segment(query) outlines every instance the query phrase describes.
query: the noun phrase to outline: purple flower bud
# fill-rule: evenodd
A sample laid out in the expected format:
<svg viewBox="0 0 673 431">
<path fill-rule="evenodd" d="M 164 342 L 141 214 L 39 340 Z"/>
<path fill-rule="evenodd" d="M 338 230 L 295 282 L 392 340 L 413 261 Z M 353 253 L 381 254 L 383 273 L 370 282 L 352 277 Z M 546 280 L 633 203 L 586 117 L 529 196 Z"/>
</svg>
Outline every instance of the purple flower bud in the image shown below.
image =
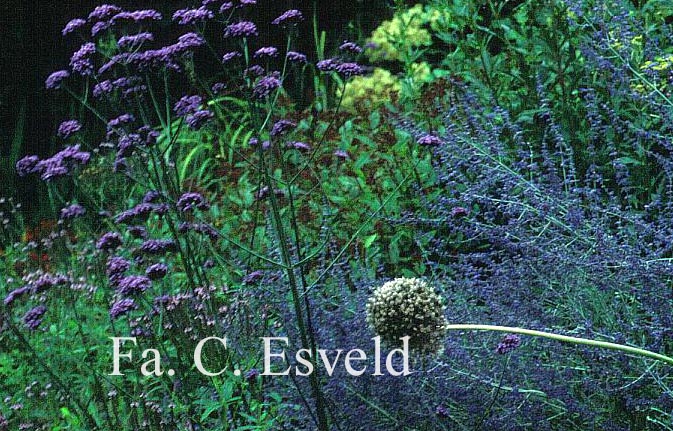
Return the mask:
<svg viewBox="0 0 673 431">
<path fill-rule="evenodd" d="M 343 159 L 349 159 L 349 155 L 346 151 L 342 150 L 335 150 L 333 154 L 337 157 Z"/>
<path fill-rule="evenodd" d="M 119 293 L 124 296 L 130 296 L 142 293 L 151 288 L 152 284 L 151 280 L 147 276 L 139 275 L 129 275 L 121 278 L 118 282 L 116 288 Z"/>
<path fill-rule="evenodd" d="M 89 14 L 88 19 L 90 21 L 97 21 L 106 20 L 110 18 L 116 14 L 122 11 L 122 9 L 116 5 L 105 4 L 98 6 Z"/>
<path fill-rule="evenodd" d="M 501 341 L 496 348 L 496 353 L 501 354 L 506 354 L 512 351 L 521 345 L 521 340 L 519 336 L 515 334 L 508 334 L 503 337 Z"/>
<path fill-rule="evenodd" d="M 107 125 L 108 129 L 112 129 L 121 126 L 121 125 L 130 123 L 134 121 L 135 121 L 135 117 L 131 114 L 123 114 L 119 116 L 110 120 Z"/>
<path fill-rule="evenodd" d="M 266 47 L 259 48 L 257 51 L 256 50 L 253 56 L 255 58 L 274 58 L 278 56 L 278 49 L 274 47 L 270 46 Z"/>
<path fill-rule="evenodd" d="M 364 69 L 360 65 L 356 63 L 349 62 L 340 64 L 335 67 L 336 72 L 346 78 L 350 77 L 364 74 Z"/>
<path fill-rule="evenodd" d="M 160 20 L 163 18 L 161 14 L 155 10 L 148 9 L 146 10 L 139 10 L 127 12 L 121 12 L 113 16 L 112 22 L 122 21 L 123 20 L 136 22 L 136 23 L 149 20 Z"/>
<path fill-rule="evenodd" d="M 153 255 L 163 254 L 170 251 L 171 252 L 176 251 L 177 247 L 176 243 L 172 240 L 147 240 L 142 243 L 140 250 L 147 254 L 155 254 Z"/>
<path fill-rule="evenodd" d="M 342 63 L 336 58 L 330 58 L 317 62 L 316 66 L 320 71 L 325 72 L 333 71 Z"/>
<path fill-rule="evenodd" d="M 151 280 L 158 280 L 166 276 L 168 269 L 167 265 L 162 263 L 158 263 L 150 266 L 146 269 L 146 273 L 147 277 Z"/>
<path fill-rule="evenodd" d="M 219 13 L 223 13 L 233 8 L 233 2 L 225 2 L 220 6 L 219 11 Z"/>
<path fill-rule="evenodd" d="M 98 21 L 92 26 L 91 31 L 91 37 L 95 37 L 102 32 L 108 29 L 113 25 L 113 21 Z"/>
<path fill-rule="evenodd" d="M 307 59 L 306 55 L 295 51 L 288 51 L 286 55 L 287 59 L 291 62 L 302 63 L 306 63 Z"/>
<path fill-rule="evenodd" d="M 72 204 L 66 207 L 65 207 L 60 210 L 60 218 L 63 220 L 67 220 L 83 216 L 86 212 L 85 208 L 78 204 Z"/>
<path fill-rule="evenodd" d="M 114 303 L 110 309 L 110 318 L 113 320 L 117 319 L 117 318 L 130 312 L 130 311 L 138 309 L 138 307 L 134 300 L 130 298 L 124 298 Z"/>
<path fill-rule="evenodd" d="M 265 72 L 264 68 L 259 65 L 252 65 L 244 70 L 243 72 L 245 77 L 258 77 L 263 76 Z"/>
<path fill-rule="evenodd" d="M 108 232 L 103 234 L 96 244 L 97 249 L 106 251 L 107 250 L 111 250 L 116 248 L 122 244 L 122 239 L 120 234 L 116 232 Z"/>
<path fill-rule="evenodd" d="M 57 133 L 59 137 L 64 139 L 81 130 L 82 126 L 80 122 L 76 120 L 68 120 L 63 122 L 59 125 Z"/>
<path fill-rule="evenodd" d="M 68 34 L 73 32 L 80 28 L 86 24 L 86 22 L 84 19 L 76 18 L 68 22 L 62 31 L 62 35 L 65 36 Z"/>
<path fill-rule="evenodd" d="M 143 32 L 132 35 L 126 35 L 121 37 L 117 42 L 117 46 L 122 49 L 127 48 L 136 48 L 146 42 L 155 40 L 153 34 L 148 32 Z"/>
<path fill-rule="evenodd" d="M 191 129 L 196 130 L 200 129 L 204 124 L 214 117 L 214 115 L 211 111 L 207 110 L 199 110 L 190 115 L 187 116 L 185 122 Z"/>
<path fill-rule="evenodd" d="M 32 155 L 28 155 L 17 161 L 16 165 L 16 169 L 17 173 L 20 177 L 23 177 L 36 172 L 36 167 L 39 161 L 38 156 Z"/>
<path fill-rule="evenodd" d="M 253 89 L 253 95 L 260 99 L 267 97 L 274 91 L 281 87 L 281 82 L 279 78 L 274 74 L 270 74 L 258 80 Z"/>
<path fill-rule="evenodd" d="M 286 120 L 279 120 L 274 124 L 270 133 L 271 137 L 277 137 L 282 136 L 292 129 L 298 125 L 292 121 Z"/>
<path fill-rule="evenodd" d="M 47 311 L 46 306 L 40 305 L 29 310 L 23 317 L 23 321 L 26 327 L 31 330 L 36 330 L 42 322 L 42 317 Z"/>
<path fill-rule="evenodd" d="M 110 80 L 104 80 L 94 85 L 92 92 L 93 96 L 96 98 L 100 98 L 103 94 L 107 94 L 111 93 L 114 89 L 114 88 Z"/>
<path fill-rule="evenodd" d="M 208 20 L 214 18 L 214 14 L 203 6 L 197 9 L 183 9 L 177 10 L 174 14 L 172 18 L 173 21 L 177 21 L 181 25 L 187 25 L 194 24 Z"/>
<path fill-rule="evenodd" d="M 210 209 L 210 204 L 206 200 L 200 193 L 194 192 L 188 192 L 181 195 L 177 202 L 177 208 L 182 212 L 186 212 L 194 210 L 195 208 L 204 211 Z"/>
<path fill-rule="evenodd" d="M 203 103 L 203 99 L 197 95 L 192 96 L 184 96 L 175 104 L 173 109 L 177 115 L 181 116 L 185 116 L 192 113 L 196 112 L 200 107 Z"/>
<path fill-rule="evenodd" d="M 311 149 L 311 147 L 306 143 L 299 141 L 292 141 L 294 142 L 289 142 L 287 143 L 287 147 L 299 150 L 304 150 L 306 151 Z"/>
<path fill-rule="evenodd" d="M 242 21 L 229 25 L 225 28 L 224 35 L 225 38 L 234 37 L 248 37 L 257 36 L 258 32 L 257 28 L 255 24 L 249 21 Z"/>
<path fill-rule="evenodd" d="M 339 46 L 339 50 L 343 52 L 346 52 L 354 54 L 359 54 L 363 52 L 363 48 L 356 44 L 352 42 L 346 41 L 345 40 L 343 44 Z"/>
<path fill-rule="evenodd" d="M 455 218 L 458 218 L 466 216 L 470 213 L 469 212 L 466 208 L 457 206 L 457 207 L 452 208 L 451 212 L 451 216 Z"/>
<path fill-rule="evenodd" d="M 294 25 L 304 20 L 302 13 L 298 10 L 294 9 L 291 9 L 286 11 L 271 22 L 274 25 L 281 25 L 283 26 Z"/>
<path fill-rule="evenodd" d="M 82 45 L 79 50 L 74 53 L 73 54 L 70 60 L 70 65 L 73 71 L 78 73 L 84 76 L 93 74 L 93 64 L 91 61 L 90 56 L 96 52 L 96 48 L 95 43 L 89 42 Z"/>
<path fill-rule="evenodd" d="M 419 138 L 417 141 L 418 144 L 424 146 L 437 146 L 441 144 L 442 142 L 440 138 L 436 136 L 428 134 Z"/>
<path fill-rule="evenodd" d="M 162 197 L 162 193 L 156 190 L 147 191 L 142 200 L 143 203 L 154 203 L 158 202 L 161 198 Z"/>
<path fill-rule="evenodd" d="M 222 62 L 225 63 L 226 63 L 236 58 L 242 57 L 242 55 L 240 52 L 236 51 L 232 51 L 232 52 L 225 53 L 222 58 Z"/>
<path fill-rule="evenodd" d="M 8 294 L 5 298 L 3 302 L 5 306 L 9 306 L 19 297 L 27 294 L 31 292 L 31 286 L 25 286 L 18 288 L 11 291 Z"/>
<path fill-rule="evenodd" d="M 46 89 L 56 89 L 60 87 L 62 81 L 69 77 L 70 73 L 65 70 L 59 70 L 49 75 L 45 82 Z"/>
</svg>

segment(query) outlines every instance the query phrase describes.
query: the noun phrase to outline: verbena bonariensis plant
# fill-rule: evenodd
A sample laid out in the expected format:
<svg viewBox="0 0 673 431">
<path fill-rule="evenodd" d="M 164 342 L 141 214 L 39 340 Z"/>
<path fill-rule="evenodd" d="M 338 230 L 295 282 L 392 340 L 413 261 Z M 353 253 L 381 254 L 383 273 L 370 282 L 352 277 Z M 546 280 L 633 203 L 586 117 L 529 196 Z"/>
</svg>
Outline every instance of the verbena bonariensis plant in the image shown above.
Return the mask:
<svg viewBox="0 0 673 431">
<path fill-rule="evenodd" d="M 72 55 L 68 68 L 52 73 L 45 82 L 46 88 L 65 90 L 87 109 L 90 122 L 68 119 L 58 127 L 58 137 L 68 145 L 46 160 L 28 155 L 16 164 L 18 175 L 40 175 L 54 196 L 65 196 L 73 188 L 78 191 L 78 202 L 68 202 L 61 212 L 61 225 L 89 235 L 82 216 L 95 226 L 93 242 L 59 235 L 58 241 L 67 252 L 60 272 L 31 275 L 6 295 L 2 316 L 12 337 L 13 352 L 28 351 L 38 372 L 53 383 L 56 395 L 65 405 L 64 422 L 86 428 L 194 429 L 205 426 L 228 430 L 250 425 L 265 429 L 281 426 L 276 409 L 261 389 L 264 380 L 251 371 L 243 379 L 232 373 L 235 366 L 253 367 L 260 354 L 245 342 L 274 330 L 273 302 L 287 299 L 292 306 L 288 325 L 296 328 L 298 347 L 317 351 L 309 297 L 360 231 L 343 247 L 323 272 L 311 274 L 308 268 L 324 248 L 325 238 L 307 239 L 306 229 L 329 231 L 329 209 L 321 195 L 314 206 L 310 197 L 324 179 L 314 173 L 311 162 L 325 154 L 324 139 L 332 124 L 314 127 L 283 116 L 293 114 L 283 85 L 308 69 L 306 55 L 292 50 L 296 25 L 304 19 L 301 11 L 290 9 L 263 26 L 287 32 L 287 45 L 280 48 L 258 44 L 259 28 L 253 21 L 255 0 L 231 2 L 204 0 L 198 8 L 176 10 L 171 17 L 172 25 L 183 32 L 177 39 L 158 33 L 164 20 L 158 10 L 127 10 L 108 4 L 96 7 L 87 17 L 71 20 L 62 31 L 67 38 L 83 37 L 83 43 Z M 189 355 L 197 341 L 216 333 L 241 339 L 236 350 L 208 348 L 203 355 L 207 369 L 229 369 L 223 376 L 162 375 L 149 384 L 136 375 L 120 380 L 108 377 L 97 346 L 109 344 L 108 336 L 137 336 L 139 347 L 157 348 L 165 365 L 180 371 L 192 368 Z M 318 371 L 308 377 L 310 396 L 301 396 L 316 428 L 326 431 L 331 426 Z M 354 60 L 358 50 L 343 51 L 341 55 L 318 63 L 313 71 L 334 75 L 340 84 L 364 71 Z M 276 269 L 283 278 L 284 287 L 272 295 L 262 290 L 238 289 L 239 264 L 248 273 L 241 283 L 252 287 L 259 276 L 258 268 Z M 214 161 L 216 156 L 240 171 L 238 200 L 224 195 Z M 45 346 L 55 344 L 61 352 L 71 339 L 79 340 L 81 350 L 93 352 L 80 361 L 73 357 L 57 362 L 40 353 Z M 77 296 L 82 286 L 74 280 L 82 275 L 91 286 L 83 303 Z M 90 135 L 105 130 L 100 145 L 85 141 L 82 134 L 87 128 Z M 300 227 L 298 212 L 316 215 L 316 221 Z M 259 314 L 251 305 L 256 298 L 272 298 Z M 38 303 L 23 316 L 23 325 L 16 322 L 20 308 Z M 240 215 L 226 209 L 233 202 L 247 209 Z M 338 161 L 348 155 L 328 149 L 327 154 Z M 91 377 L 70 387 L 68 379 L 87 375 Z M 52 320 L 49 335 L 36 336 Z"/>
</svg>

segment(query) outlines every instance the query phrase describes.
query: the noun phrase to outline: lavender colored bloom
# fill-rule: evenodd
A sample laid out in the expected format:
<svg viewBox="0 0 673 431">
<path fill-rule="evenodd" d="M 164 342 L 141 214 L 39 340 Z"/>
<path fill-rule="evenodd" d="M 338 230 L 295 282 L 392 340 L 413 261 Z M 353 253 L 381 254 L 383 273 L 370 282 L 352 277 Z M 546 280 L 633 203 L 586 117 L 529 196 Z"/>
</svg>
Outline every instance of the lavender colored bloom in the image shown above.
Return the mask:
<svg viewBox="0 0 673 431">
<path fill-rule="evenodd" d="M 162 263 L 158 263 L 150 266 L 146 268 L 146 273 L 147 277 L 151 280 L 158 280 L 166 276 L 168 270 L 168 266 Z"/>
<path fill-rule="evenodd" d="M 310 150 L 311 148 L 308 144 L 300 141 L 292 141 L 294 142 L 289 142 L 287 143 L 287 147 L 299 150 Z"/>
<path fill-rule="evenodd" d="M 96 52 L 96 48 L 95 44 L 91 42 L 87 42 L 80 47 L 72 56 L 70 60 L 70 65 L 73 71 L 85 76 L 93 74 L 93 64 L 91 61 L 90 56 Z"/>
<path fill-rule="evenodd" d="M 233 8 L 233 2 L 225 2 L 220 6 L 219 11 L 219 13 L 223 13 Z"/>
<path fill-rule="evenodd" d="M 252 65 L 244 70 L 243 72 L 245 77 L 258 77 L 263 76 L 265 72 L 264 68 L 259 65 Z"/>
<path fill-rule="evenodd" d="M 113 21 L 98 21 L 92 26 L 91 31 L 91 37 L 95 37 L 102 32 L 108 29 L 113 25 Z"/>
<path fill-rule="evenodd" d="M 177 207 L 180 211 L 185 212 L 191 211 L 195 209 L 195 208 L 204 211 L 209 209 L 210 205 L 204 197 L 200 193 L 194 192 L 188 192 L 181 195 L 177 202 Z"/>
<path fill-rule="evenodd" d="M 114 89 L 114 87 L 110 80 L 104 80 L 94 85 L 92 92 L 92 93 L 95 98 L 100 98 L 102 95 L 111 93 Z"/>
<path fill-rule="evenodd" d="M 258 32 L 257 28 L 255 24 L 249 21 L 242 21 L 229 25 L 225 28 L 224 35 L 225 38 L 234 37 L 248 37 L 257 36 Z"/>
<path fill-rule="evenodd" d="M 286 55 L 287 59 L 291 62 L 302 63 L 306 63 L 307 59 L 306 55 L 295 51 L 288 51 Z"/>
<path fill-rule="evenodd" d="M 451 213 L 450 213 L 452 217 L 457 218 L 463 217 L 468 215 L 470 213 L 469 212 L 466 208 L 458 206 L 453 208 L 452 207 Z"/>
<path fill-rule="evenodd" d="M 181 25 L 188 25 L 193 24 L 205 21 L 214 18 L 214 14 L 203 6 L 197 9 L 183 9 L 177 10 L 174 14 L 172 18 L 173 21 L 177 21 Z"/>
<path fill-rule="evenodd" d="M 114 217 L 115 223 L 126 223 L 130 221 L 143 220 L 147 220 L 151 214 L 163 215 L 167 210 L 167 204 L 159 204 L 143 202 L 128 210 L 126 210 Z"/>
<path fill-rule="evenodd" d="M 501 341 L 496 348 L 496 353 L 501 354 L 506 354 L 512 351 L 521 345 L 521 340 L 519 336 L 515 334 L 508 334 L 503 337 Z"/>
<path fill-rule="evenodd" d="M 197 130 L 203 126 L 207 122 L 215 116 L 211 111 L 207 110 L 199 110 L 190 115 L 187 116 L 185 121 L 188 126 L 193 130 Z"/>
<path fill-rule="evenodd" d="M 151 146 L 155 144 L 161 133 L 157 131 L 148 126 L 142 126 L 138 129 L 138 133 L 147 146 Z"/>
<path fill-rule="evenodd" d="M 192 113 L 198 111 L 203 102 L 202 96 L 194 95 L 192 96 L 184 96 L 175 104 L 173 109 L 176 114 L 180 116 L 185 116 Z"/>
<path fill-rule="evenodd" d="M 263 277 L 264 273 L 262 270 L 255 270 L 244 277 L 242 281 L 245 284 L 250 284 L 258 282 Z"/>
<path fill-rule="evenodd" d="M 442 405 L 438 405 L 436 408 L 435 412 L 438 417 L 445 418 L 450 417 L 450 410 L 446 407 Z"/>
<path fill-rule="evenodd" d="M 240 0 L 240 3 L 242 6 L 253 5 L 257 4 L 257 1 L 255 0 Z"/>
<path fill-rule="evenodd" d="M 28 311 L 23 317 L 23 321 L 26 327 L 31 330 L 36 330 L 42 322 L 42 318 L 44 314 L 45 314 L 47 310 L 45 306 L 41 305 L 33 308 Z"/>
<path fill-rule="evenodd" d="M 68 277 L 61 274 L 55 274 L 45 273 L 35 280 L 31 282 L 29 286 L 31 287 L 32 292 L 37 293 L 43 292 L 54 287 L 58 285 L 63 285 L 69 281 Z"/>
<path fill-rule="evenodd" d="M 274 58 L 278 56 L 278 49 L 274 47 L 270 46 L 260 48 L 256 51 L 253 56 L 255 58 Z"/>
<path fill-rule="evenodd" d="M 40 161 L 37 155 L 28 155 L 17 161 L 16 165 L 16 169 L 17 173 L 20 177 L 23 177 L 35 172 L 36 172 L 36 167 L 39 161 Z"/>
<path fill-rule="evenodd" d="M 283 120 L 278 121 L 274 124 L 270 133 L 271 137 L 277 137 L 282 136 L 292 129 L 298 125 L 296 123 L 288 120 Z"/>
<path fill-rule="evenodd" d="M 80 28 L 86 24 L 85 20 L 79 18 L 75 18 L 68 22 L 61 32 L 63 36 L 67 36 L 66 35 L 75 31 Z"/>
<path fill-rule="evenodd" d="M 237 51 L 230 51 L 232 52 L 225 53 L 223 56 L 221 62 L 226 63 L 236 58 L 238 58 L 243 57 L 241 53 Z"/>
<path fill-rule="evenodd" d="M 343 159 L 349 159 L 349 153 L 344 150 L 335 150 L 333 154 L 337 157 Z"/>
<path fill-rule="evenodd" d="M 181 35 L 178 39 L 178 43 L 174 45 L 178 51 L 185 51 L 190 48 L 201 46 L 205 44 L 203 37 L 198 34 L 193 32 L 191 32 Z"/>
<path fill-rule="evenodd" d="M 227 87 L 225 83 L 219 82 L 212 85 L 211 90 L 214 94 L 221 94 L 225 91 Z"/>
<path fill-rule="evenodd" d="M 151 280 L 147 276 L 139 275 L 131 275 L 120 278 L 116 286 L 116 289 L 121 295 L 126 296 L 130 296 L 142 293 L 151 288 L 152 284 Z"/>
<path fill-rule="evenodd" d="M 275 90 L 281 87 L 281 82 L 279 78 L 274 74 L 270 74 L 258 80 L 253 89 L 253 95 L 256 97 L 261 99 L 267 97 Z"/>
<path fill-rule="evenodd" d="M 124 158 L 130 156 L 138 145 L 142 142 L 139 134 L 128 134 L 120 137 L 117 144 L 117 150 L 118 148 L 117 157 L 120 158 Z"/>
<path fill-rule="evenodd" d="M 83 216 L 86 212 L 85 208 L 78 204 L 72 204 L 65 207 L 60 210 L 60 218 L 63 220 L 67 220 Z"/>
<path fill-rule="evenodd" d="M 155 40 L 153 34 L 148 32 L 142 32 L 132 35 L 126 35 L 121 37 L 117 42 L 117 46 L 120 48 L 136 48 L 145 42 L 151 41 Z"/>
<path fill-rule="evenodd" d="M 67 175 L 74 164 L 76 162 L 80 164 L 86 164 L 90 158 L 90 153 L 81 151 L 79 145 L 67 147 L 54 155 L 50 158 L 39 161 L 34 168 L 34 172 L 40 173 L 42 179 L 46 181 L 62 176 Z"/>
<path fill-rule="evenodd" d="M 80 122 L 76 120 L 68 120 L 63 122 L 59 125 L 57 133 L 59 137 L 64 139 L 81 130 L 82 126 Z"/>
<path fill-rule="evenodd" d="M 122 239 L 120 234 L 116 232 L 108 232 L 103 234 L 96 244 L 97 249 L 102 250 L 111 250 L 116 248 L 122 244 Z"/>
<path fill-rule="evenodd" d="M 325 72 L 333 71 L 342 63 L 336 58 L 330 58 L 317 62 L 316 66 L 320 71 Z"/>
<path fill-rule="evenodd" d="M 31 290 L 32 290 L 30 286 L 24 286 L 13 290 L 9 292 L 7 296 L 5 297 L 3 302 L 5 306 L 9 306 L 19 297 L 27 294 L 31 292 Z"/>
<path fill-rule="evenodd" d="M 294 25 L 304 20 L 302 13 L 298 10 L 294 9 L 291 9 L 286 11 L 272 21 L 272 24 L 285 26 L 290 25 Z"/>
<path fill-rule="evenodd" d="M 136 22 L 136 23 L 144 21 L 153 20 L 160 20 L 164 17 L 157 11 L 152 9 L 148 9 L 146 10 L 126 11 L 118 13 L 112 17 L 112 22 L 115 22 L 124 20 Z"/>
<path fill-rule="evenodd" d="M 123 258 L 118 256 L 114 256 L 109 258 L 106 263 L 106 274 L 112 286 L 118 286 L 119 282 L 124 276 L 125 272 L 129 269 L 131 265 L 129 261 Z"/>
<path fill-rule="evenodd" d="M 346 78 L 350 77 L 364 74 L 364 69 L 359 64 L 350 62 L 340 64 L 335 67 L 335 71 Z"/>
<path fill-rule="evenodd" d="M 159 201 L 162 197 L 162 193 L 156 190 L 151 190 L 147 192 L 146 192 L 142 200 L 143 203 L 155 203 Z"/>
<path fill-rule="evenodd" d="M 110 318 L 113 320 L 117 319 L 117 318 L 130 312 L 130 311 L 138 309 L 138 307 L 134 300 L 130 298 L 124 298 L 114 303 L 110 309 Z"/>
<path fill-rule="evenodd" d="M 131 114 L 126 113 L 119 116 L 110 120 L 107 125 L 108 129 L 110 129 L 118 127 L 122 125 L 123 124 L 127 124 L 132 122 L 135 121 L 135 117 Z"/>
<path fill-rule="evenodd" d="M 115 5 L 107 4 L 102 5 L 98 6 L 89 14 L 88 19 L 90 21 L 97 21 L 106 20 L 110 18 L 116 14 L 121 12 L 122 10 L 121 8 Z"/>
<path fill-rule="evenodd" d="M 140 250 L 145 253 L 157 255 L 158 254 L 163 254 L 167 252 L 171 252 L 176 251 L 177 247 L 176 243 L 172 240 L 146 240 L 141 244 Z"/>
<path fill-rule="evenodd" d="M 62 81 L 69 77 L 70 73 L 65 70 L 59 70 L 49 75 L 45 82 L 46 89 L 56 89 L 60 87 Z"/>
<path fill-rule="evenodd" d="M 442 142 L 440 138 L 436 136 L 428 134 L 427 134 L 423 136 L 422 136 L 417 140 L 417 144 L 424 146 L 437 146 L 441 144 Z"/>
<path fill-rule="evenodd" d="M 128 229 L 129 234 L 134 238 L 139 239 L 143 239 L 147 237 L 147 231 L 145 227 L 140 225 L 136 225 L 134 226 L 130 226 Z"/>
<path fill-rule="evenodd" d="M 345 42 L 343 44 L 339 46 L 339 50 L 343 52 L 346 52 L 354 54 L 359 54 L 363 52 L 363 48 L 358 45 L 355 43 L 347 41 L 343 41 Z"/>
</svg>

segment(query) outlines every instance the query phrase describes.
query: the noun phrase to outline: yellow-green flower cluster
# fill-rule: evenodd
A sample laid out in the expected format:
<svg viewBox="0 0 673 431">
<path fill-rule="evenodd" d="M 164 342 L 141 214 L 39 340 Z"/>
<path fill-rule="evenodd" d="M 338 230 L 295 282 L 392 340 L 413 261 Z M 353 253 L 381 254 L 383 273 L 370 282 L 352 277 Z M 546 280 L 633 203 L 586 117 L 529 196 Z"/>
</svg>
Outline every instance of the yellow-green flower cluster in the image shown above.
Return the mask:
<svg viewBox="0 0 673 431">
<path fill-rule="evenodd" d="M 405 55 L 414 49 L 431 45 L 432 41 L 431 33 L 428 29 L 436 30 L 447 27 L 449 19 L 449 11 L 441 11 L 428 6 L 418 4 L 410 9 L 396 13 L 391 20 L 384 21 L 378 28 L 374 30 L 369 41 L 372 47 L 368 52 L 368 56 L 372 61 L 385 60 L 391 60 L 403 61 Z"/>
<path fill-rule="evenodd" d="M 375 68 L 371 74 L 366 76 L 357 76 L 349 80 L 345 88 L 341 104 L 341 108 L 347 111 L 354 111 L 356 106 L 362 105 L 369 109 L 373 108 L 380 105 L 389 100 L 395 94 L 399 92 L 401 87 L 399 79 L 386 70 L 381 68 Z M 338 92 L 337 97 L 342 96 Z"/>
<path fill-rule="evenodd" d="M 425 281 L 417 278 L 397 278 L 384 284 L 376 289 L 369 299 L 366 307 L 368 324 L 382 340 L 392 346 L 400 346 L 402 337 L 409 336 L 409 348 L 414 351 L 427 354 L 433 354 L 441 351 L 448 323 L 444 315 L 444 307 L 442 299 Z"/>
</svg>

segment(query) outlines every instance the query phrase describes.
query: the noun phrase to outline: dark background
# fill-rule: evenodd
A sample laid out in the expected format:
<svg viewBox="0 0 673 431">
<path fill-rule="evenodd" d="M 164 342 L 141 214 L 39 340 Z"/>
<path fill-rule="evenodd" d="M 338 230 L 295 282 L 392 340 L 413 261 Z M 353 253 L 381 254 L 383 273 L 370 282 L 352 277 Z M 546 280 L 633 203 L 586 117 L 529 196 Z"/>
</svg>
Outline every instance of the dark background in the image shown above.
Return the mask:
<svg viewBox="0 0 673 431">
<path fill-rule="evenodd" d="M 66 95 L 58 91 L 46 91 L 43 80 L 53 71 L 66 68 L 72 52 L 80 47 L 82 40 L 72 34 L 65 38 L 60 34 L 67 21 L 78 17 L 85 18 L 94 7 L 104 1 L 34 1 L 5 0 L 0 3 L 0 26 L 3 30 L 0 40 L 0 157 L 0 170 L 3 180 L 0 184 L 0 197 L 16 197 L 24 206 L 24 216 L 34 222 L 50 210 L 43 207 L 42 191 L 36 179 L 16 177 L 13 167 L 17 158 L 27 154 L 48 155 L 55 150 L 57 143 L 54 139 L 55 131 L 61 121 L 75 114 L 76 107 Z M 301 1 L 258 0 L 255 20 L 259 23 L 268 22 L 288 8 L 300 8 L 306 17 L 299 48 L 310 56 L 315 54 L 311 23 L 313 8 L 317 6 L 319 28 L 328 32 L 327 40 L 335 44 L 347 38 L 357 38 L 359 28 L 363 37 L 392 13 L 389 0 Z M 129 10 L 150 8 L 157 9 L 169 19 L 175 9 L 198 6 L 201 1 L 172 0 L 153 1 L 109 1 Z M 326 54 L 330 53 L 334 46 L 327 46 Z M 348 22 L 356 22 L 355 26 L 349 26 Z M 264 27 L 259 25 L 264 38 Z"/>
</svg>

